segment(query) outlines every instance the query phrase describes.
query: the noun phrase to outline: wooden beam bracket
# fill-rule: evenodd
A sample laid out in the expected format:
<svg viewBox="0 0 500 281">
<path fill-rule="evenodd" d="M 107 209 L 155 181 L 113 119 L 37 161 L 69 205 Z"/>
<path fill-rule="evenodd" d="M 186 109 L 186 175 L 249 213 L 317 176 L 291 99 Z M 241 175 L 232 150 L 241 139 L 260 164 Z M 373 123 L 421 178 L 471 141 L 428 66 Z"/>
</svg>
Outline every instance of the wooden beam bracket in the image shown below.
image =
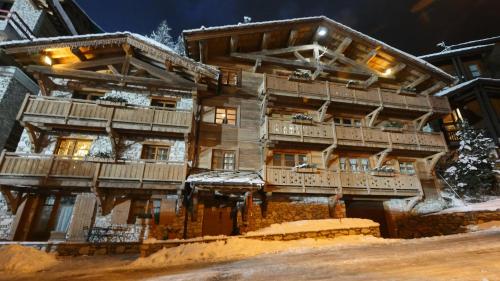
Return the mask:
<svg viewBox="0 0 500 281">
<path fill-rule="evenodd" d="M 429 118 L 435 113 L 431 111 L 429 112 L 428 112 L 419 117 L 414 120 L 413 121 L 415 128 L 416 131 L 421 131 L 422 129 L 429 119 Z"/>
<path fill-rule="evenodd" d="M 379 107 L 371 112 L 365 116 L 365 120 L 369 128 L 374 126 L 377 119 L 379 115 L 384 108 L 383 106 L 379 106 Z"/>
<path fill-rule="evenodd" d="M 378 153 L 373 156 L 375 158 L 376 162 L 375 168 L 378 169 L 380 169 L 382 165 L 383 165 L 386 159 L 390 152 L 392 152 L 392 148 L 386 148 L 386 149 Z"/>
</svg>

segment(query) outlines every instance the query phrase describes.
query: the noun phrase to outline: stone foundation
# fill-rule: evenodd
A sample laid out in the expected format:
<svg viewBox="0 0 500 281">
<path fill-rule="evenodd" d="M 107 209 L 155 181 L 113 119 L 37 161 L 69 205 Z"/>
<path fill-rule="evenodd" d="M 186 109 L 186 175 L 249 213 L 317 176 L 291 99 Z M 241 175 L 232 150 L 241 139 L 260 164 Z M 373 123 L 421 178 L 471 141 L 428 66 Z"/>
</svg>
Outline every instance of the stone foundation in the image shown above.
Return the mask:
<svg viewBox="0 0 500 281">
<path fill-rule="evenodd" d="M 472 212 L 448 213 L 422 216 L 412 215 L 401 216 L 396 223 L 397 229 L 397 236 L 401 238 L 414 238 L 425 237 L 454 234 L 467 232 L 466 226 L 484 223 L 489 221 L 500 220 L 500 211 L 478 211 Z"/>
</svg>

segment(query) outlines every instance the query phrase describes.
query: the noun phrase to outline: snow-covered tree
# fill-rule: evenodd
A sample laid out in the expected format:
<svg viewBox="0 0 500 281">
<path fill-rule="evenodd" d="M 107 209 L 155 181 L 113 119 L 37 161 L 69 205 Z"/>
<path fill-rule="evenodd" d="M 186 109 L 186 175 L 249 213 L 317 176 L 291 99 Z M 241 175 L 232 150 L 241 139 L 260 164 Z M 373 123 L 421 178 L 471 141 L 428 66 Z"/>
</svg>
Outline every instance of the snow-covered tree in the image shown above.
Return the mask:
<svg viewBox="0 0 500 281">
<path fill-rule="evenodd" d="M 173 49 L 174 49 L 176 43 L 170 33 L 171 29 L 168 25 L 167 21 L 163 20 L 156 29 L 152 31 L 152 32 L 148 37 L 169 47 Z"/>
<path fill-rule="evenodd" d="M 458 155 L 457 159 L 449 161 L 444 174 L 444 178 L 459 195 L 479 199 L 483 196 L 492 194 L 497 192 L 495 183 L 494 170 L 494 161 L 490 155 L 492 150 L 495 146 L 493 140 L 485 136 L 484 130 L 480 130 L 473 128 L 467 121 L 461 122 L 461 127 L 457 134 L 460 139 L 460 145 L 457 151 Z"/>
<path fill-rule="evenodd" d="M 163 20 L 159 25 L 148 37 L 167 46 L 180 55 L 185 56 L 184 41 L 182 35 L 178 35 L 177 40 L 175 40 L 170 33 L 172 29 L 168 25 L 167 21 Z"/>
<path fill-rule="evenodd" d="M 252 20 L 252 18 L 248 16 L 244 16 L 244 23 L 250 23 Z"/>
</svg>

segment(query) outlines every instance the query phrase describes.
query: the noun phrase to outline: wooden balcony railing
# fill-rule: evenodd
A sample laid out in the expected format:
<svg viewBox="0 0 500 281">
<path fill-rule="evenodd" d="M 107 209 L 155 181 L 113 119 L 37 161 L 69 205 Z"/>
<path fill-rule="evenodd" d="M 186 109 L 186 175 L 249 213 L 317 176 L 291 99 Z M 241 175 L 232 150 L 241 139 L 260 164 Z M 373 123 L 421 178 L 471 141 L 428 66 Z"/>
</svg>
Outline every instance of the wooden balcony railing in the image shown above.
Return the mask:
<svg viewBox="0 0 500 281">
<path fill-rule="evenodd" d="M 177 133 L 186 133 L 190 131 L 192 120 L 192 112 L 188 110 L 152 107 L 106 105 L 93 101 L 49 97 L 33 96 L 27 96 L 23 105 L 18 115 L 18 120 L 24 122 L 48 124 L 57 126 L 80 127 L 88 127 L 94 130 L 97 128 L 103 129 L 109 128 L 122 130 L 147 131 Z"/>
<path fill-rule="evenodd" d="M 444 97 L 427 96 L 419 95 L 412 96 L 395 94 L 396 93 L 378 89 L 367 89 L 367 90 L 348 88 L 344 85 L 336 83 L 318 81 L 304 82 L 290 81 L 285 77 L 270 75 L 264 75 L 264 80 L 260 90 L 263 93 L 269 93 L 279 95 L 298 97 L 303 97 L 315 99 L 328 100 L 335 102 L 373 106 L 382 106 L 390 108 L 402 109 L 420 111 L 431 111 L 443 113 L 449 113 L 451 110 L 448 100 Z"/>
<path fill-rule="evenodd" d="M 56 155 L 26 154 L 7 153 L 4 151 L 0 156 L 0 184 L 7 185 L 20 185 L 38 187 L 87 188 L 131 188 L 174 189 L 185 180 L 187 166 L 181 162 L 166 162 L 145 160 L 135 161 L 103 162 L 96 162 Z"/>
<path fill-rule="evenodd" d="M 336 125 L 332 122 L 317 122 L 309 124 L 295 123 L 292 121 L 266 117 L 265 121 L 261 130 L 261 137 L 268 140 L 307 143 L 332 144 L 336 143 L 338 145 L 386 148 L 390 147 L 395 149 L 419 151 L 434 151 L 438 152 L 447 151 L 446 142 L 442 133 L 432 133 L 401 130 L 403 131 L 384 131 L 380 128 L 360 127 Z"/>
<path fill-rule="evenodd" d="M 293 193 L 297 192 L 314 193 L 341 193 L 347 195 L 370 195 L 403 196 L 413 196 L 418 195 L 421 191 L 421 186 L 418 177 L 414 175 L 403 175 L 399 174 L 388 177 L 374 176 L 367 173 L 363 173 L 341 172 L 332 170 L 320 169 L 316 169 L 306 172 L 298 172 L 289 167 L 281 167 L 267 166 L 266 171 L 264 176 L 268 186 L 275 192 L 289 192 Z"/>
</svg>

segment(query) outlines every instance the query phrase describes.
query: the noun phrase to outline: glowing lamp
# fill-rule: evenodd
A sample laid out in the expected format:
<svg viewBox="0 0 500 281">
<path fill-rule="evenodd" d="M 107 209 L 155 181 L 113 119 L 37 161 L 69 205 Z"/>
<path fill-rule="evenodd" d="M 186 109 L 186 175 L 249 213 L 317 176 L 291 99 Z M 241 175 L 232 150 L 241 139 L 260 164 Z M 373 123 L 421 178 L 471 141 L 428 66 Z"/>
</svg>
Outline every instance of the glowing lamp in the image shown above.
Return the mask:
<svg viewBox="0 0 500 281">
<path fill-rule="evenodd" d="M 321 37 L 326 35 L 328 31 L 325 27 L 319 27 L 317 32 L 318 36 L 322 36 Z"/>
<path fill-rule="evenodd" d="M 47 65 L 51 66 L 53 62 L 52 63 L 52 59 L 48 56 L 43 56 L 43 63 L 45 63 Z"/>
<path fill-rule="evenodd" d="M 388 69 L 384 72 L 384 76 L 385 74 L 387 76 L 392 74 L 392 69 L 390 68 Z"/>
</svg>

